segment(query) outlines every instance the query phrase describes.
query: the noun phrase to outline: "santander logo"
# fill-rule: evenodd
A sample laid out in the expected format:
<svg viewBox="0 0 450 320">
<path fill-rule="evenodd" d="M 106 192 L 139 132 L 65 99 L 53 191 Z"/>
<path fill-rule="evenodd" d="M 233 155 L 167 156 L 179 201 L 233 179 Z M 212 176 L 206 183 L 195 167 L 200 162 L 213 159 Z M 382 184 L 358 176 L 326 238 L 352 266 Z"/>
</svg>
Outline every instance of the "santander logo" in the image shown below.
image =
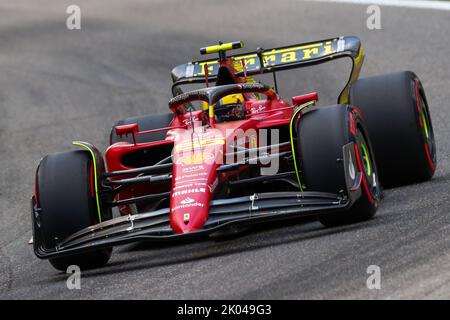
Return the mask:
<svg viewBox="0 0 450 320">
<path fill-rule="evenodd" d="M 184 204 L 189 204 L 195 201 L 195 200 L 189 197 L 186 198 L 180 202 L 181 204 L 186 205 Z"/>
</svg>

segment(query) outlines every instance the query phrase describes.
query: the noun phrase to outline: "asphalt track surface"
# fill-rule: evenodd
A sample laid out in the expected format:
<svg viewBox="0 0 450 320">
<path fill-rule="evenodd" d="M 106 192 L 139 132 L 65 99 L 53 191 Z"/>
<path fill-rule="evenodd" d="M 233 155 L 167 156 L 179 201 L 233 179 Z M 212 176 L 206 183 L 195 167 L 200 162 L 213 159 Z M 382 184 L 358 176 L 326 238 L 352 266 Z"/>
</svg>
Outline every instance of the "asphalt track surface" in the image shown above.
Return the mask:
<svg viewBox="0 0 450 320">
<path fill-rule="evenodd" d="M 382 7 L 382 30 L 369 31 L 366 27 L 366 5 L 282 1 L 143 1 L 100 1 L 76 1 L 82 9 L 82 31 L 70 31 L 65 28 L 66 7 L 75 1 L 2 1 L 0 10 L 0 298 L 14 299 L 67 298 L 71 299 L 150 298 L 188 299 L 201 298 L 248 299 L 258 298 L 339 299 L 450 298 L 450 167 L 449 163 L 450 141 L 450 80 L 448 31 L 450 27 L 450 13 L 443 11 Z M 118 247 L 106 268 L 82 272 L 81 290 L 67 290 L 66 274 L 57 272 L 45 261 L 37 260 L 27 242 L 31 236 L 29 199 L 33 191 L 34 172 L 40 158 L 48 153 L 71 149 L 70 142 L 75 139 L 88 140 L 105 150 L 111 123 L 124 117 L 165 111 L 170 94 L 170 70 L 177 64 L 198 58 L 199 47 L 221 41 L 244 40 L 248 51 L 260 46 L 265 48 L 337 36 L 356 35 L 361 37 L 366 56 L 363 76 L 411 69 L 420 76 L 427 91 L 437 142 L 439 163 L 434 179 L 430 182 L 388 190 L 376 218 L 365 223 L 330 229 L 324 228 L 317 222 L 300 220 L 263 227 L 226 241 L 207 240 L 165 247 L 139 244 Z M 336 84 L 343 66 L 333 65 L 300 71 L 282 88 L 299 93 L 318 90 L 324 105 L 337 95 Z M 368 265 L 381 266 L 382 290 L 369 290 L 366 286 Z"/>
</svg>

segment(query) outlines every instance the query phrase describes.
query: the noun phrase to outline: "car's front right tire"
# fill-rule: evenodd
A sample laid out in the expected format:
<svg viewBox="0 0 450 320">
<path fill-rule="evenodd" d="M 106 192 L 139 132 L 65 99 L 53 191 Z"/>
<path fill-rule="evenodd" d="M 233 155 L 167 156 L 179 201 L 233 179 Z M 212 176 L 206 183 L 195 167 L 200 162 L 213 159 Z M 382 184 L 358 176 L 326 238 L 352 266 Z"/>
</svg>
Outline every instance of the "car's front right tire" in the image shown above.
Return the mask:
<svg viewBox="0 0 450 320">
<path fill-rule="evenodd" d="M 301 171 L 301 183 L 304 191 L 315 191 L 341 194 L 347 190 L 344 163 L 344 146 L 349 146 L 354 149 L 355 159 L 353 160 L 355 164 L 354 169 L 361 174 L 361 195 L 347 211 L 327 213 L 319 215 L 319 221 L 326 226 L 334 226 L 358 222 L 370 219 L 375 215 L 381 194 L 377 170 L 372 149 L 365 125 L 358 110 L 348 105 L 334 105 L 336 106 L 318 107 L 301 115 L 297 122 L 296 129 L 296 150 L 298 167 Z"/>
<path fill-rule="evenodd" d="M 412 183 L 425 181 L 431 179 L 436 169 L 436 146 L 430 113 L 424 89 L 417 75 L 409 70 L 395 73 L 359 79 L 352 86 L 350 92 L 350 103 L 360 109 L 364 118 L 376 156 L 377 166 L 380 172 L 380 181 L 384 187 L 394 187 Z"/>
</svg>

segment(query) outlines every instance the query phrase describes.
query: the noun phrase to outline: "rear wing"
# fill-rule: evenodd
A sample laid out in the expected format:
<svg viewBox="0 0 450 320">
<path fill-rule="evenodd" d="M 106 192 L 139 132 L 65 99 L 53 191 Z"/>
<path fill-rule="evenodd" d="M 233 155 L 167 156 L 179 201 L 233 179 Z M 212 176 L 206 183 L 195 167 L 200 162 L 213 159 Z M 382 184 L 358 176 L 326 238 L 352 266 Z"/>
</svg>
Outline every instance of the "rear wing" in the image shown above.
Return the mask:
<svg viewBox="0 0 450 320">
<path fill-rule="evenodd" d="M 260 74 L 269 73 L 319 64 L 332 60 L 345 57 L 351 58 L 352 62 L 352 70 L 347 84 L 342 91 L 338 99 L 339 103 L 348 103 L 349 89 L 350 85 L 358 78 L 364 57 L 362 52 L 360 38 L 351 36 L 342 37 L 329 39 L 316 42 L 312 42 L 265 50 L 259 48 L 258 51 L 241 54 L 231 56 L 234 62 L 235 68 L 237 72 L 237 76 L 244 76 L 244 64 L 246 69 L 246 75 L 250 76 Z M 191 62 L 177 66 L 172 71 L 173 87 L 181 84 L 192 83 L 200 83 L 205 81 L 205 65 L 207 65 L 208 71 L 208 78 L 214 81 L 217 76 L 219 65 L 218 59 L 206 60 Z"/>
</svg>

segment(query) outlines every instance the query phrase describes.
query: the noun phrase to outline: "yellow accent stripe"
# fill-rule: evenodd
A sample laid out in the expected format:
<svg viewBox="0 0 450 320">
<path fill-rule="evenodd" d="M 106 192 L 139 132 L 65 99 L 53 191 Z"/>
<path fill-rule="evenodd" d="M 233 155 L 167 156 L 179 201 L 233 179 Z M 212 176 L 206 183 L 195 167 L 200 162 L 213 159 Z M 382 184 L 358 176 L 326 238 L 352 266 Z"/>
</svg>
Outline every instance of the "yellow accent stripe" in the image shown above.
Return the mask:
<svg viewBox="0 0 450 320">
<path fill-rule="evenodd" d="M 291 117 L 290 124 L 290 137 L 292 153 L 294 162 L 294 166 L 297 179 L 299 187 L 301 192 L 303 192 L 303 190 L 298 169 L 297 164 L 295 153 L 294 139 L 293 134 L 293 124 L 296 117 L 298 113 L 302 111 L 305 108 L 311 105 L 315 104 L 316 101 L 310 101 L 298 107 L 294 112 L 293 116 Z"/>
<path fill-rule="evenodd" d="M 364 59 L 364 53 L 363 55 L 362 47 L 360 47 L 358 54 L 354 59 L 353 57 L 353 66 L 352 73 L 350 77 L 349 81 L 344 89 L 343 88 L 342 95 L 339 101 L 340 104 L 348 104 L 349 102 L 349 94 L 351 85 L 359 78 L 359 76 L 362 66 Z"/>
<path fill-rule="evenodd" d="M 425 133 L 427 139 L 429 138 L 429 134 L 427 121 L 425 115 L 423 111 L 422 112 L 422 121 Z"/>
<path fill-rule="evenodd" d="M 227 43 L 219 45 L 215 45 L 211 46 L 205 48 L 205 52 L 206 54 L 215 53 L 220 51 L 224 51 L 231 50 L 235 48 L 237 49 L 239 48 L 243 48 L 243 44 L 241 41 L 237 46 L 236 44 L 231 42 L 232 43 Z"/>
<path fill-rule="evenodd" d="M 94 178 L 95 182 L 94 182 L 96 198 L 97 209 L 99 221 L 99 223 L 102 222 L 100 206 L 99 195 L 97 181 L 97 167 L 94 153 L 92 149 L 81 141 L 73 141 L 72 144 L 75 145 L 80 146 L 87 149 L 90 153 L 92 157 L 93 161 L 94 169 Z"/>
<path fill-rule="evenodd" d="M 363 151 L 365 159 L 367 170 L 368 171 L 367 174 L 369 176 L 371 176 L 371 168 L 370 157 L 366 147 L 364 143 L 361 143 L 361 147 Z"/>
</svg>

